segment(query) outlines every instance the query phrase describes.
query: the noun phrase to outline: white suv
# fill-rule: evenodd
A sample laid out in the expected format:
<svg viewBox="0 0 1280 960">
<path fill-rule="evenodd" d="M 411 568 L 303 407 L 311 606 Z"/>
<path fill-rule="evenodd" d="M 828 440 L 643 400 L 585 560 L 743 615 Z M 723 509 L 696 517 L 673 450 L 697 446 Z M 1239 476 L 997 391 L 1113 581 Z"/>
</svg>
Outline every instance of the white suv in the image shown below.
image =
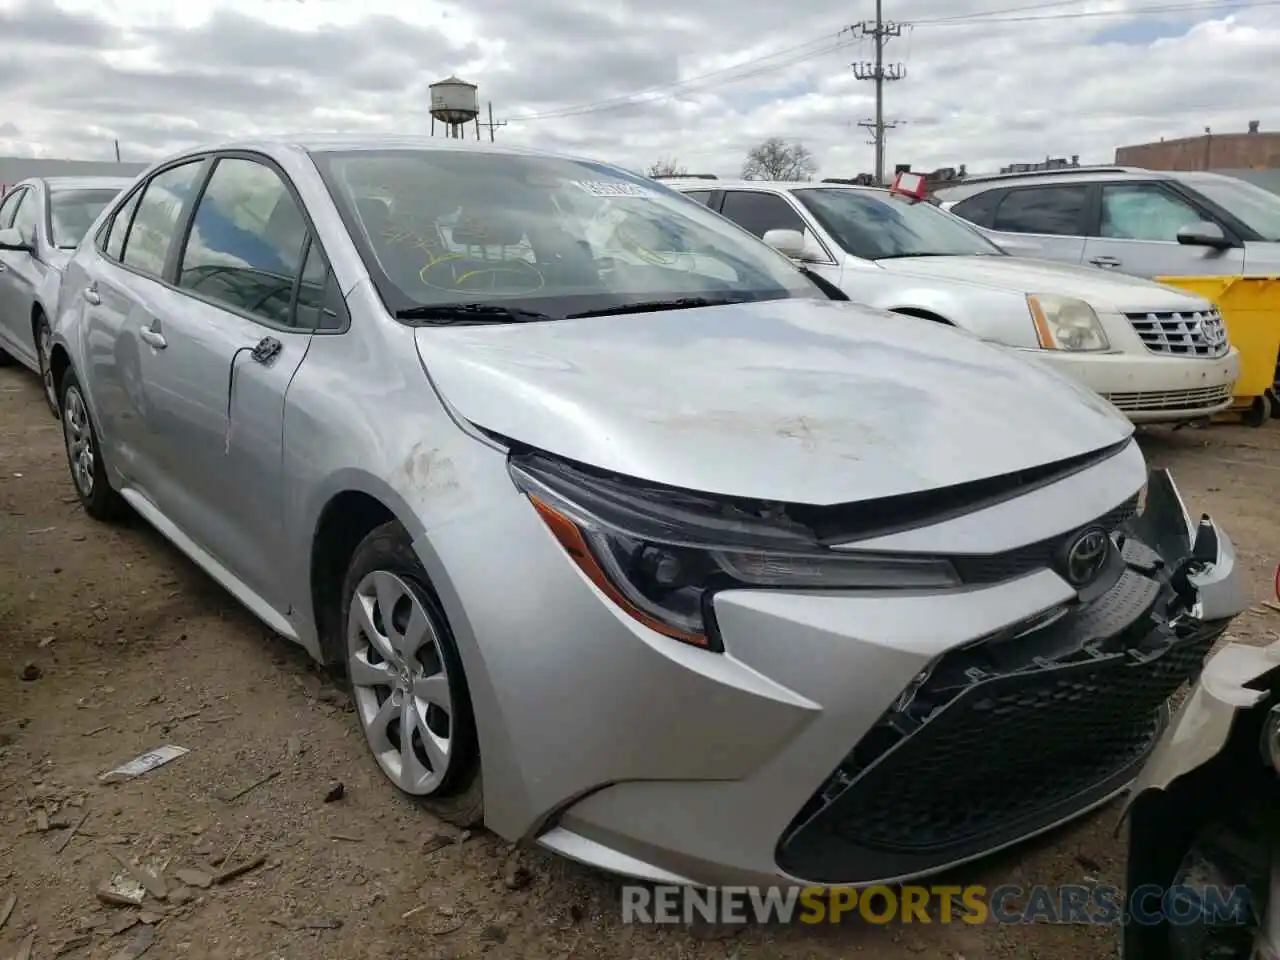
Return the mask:
<svg viewBox="0 0 1280 960">
<path fill-rule="evenodd" d="M 893 312 L 924 317 L 957 326 L 987 340 L 1024 351 L 1102 395 L 1136 423 L 1177 423 L 1205 417 L 1230 407 L 1240 356 L 1229 343 L 1221 316 L 1211 302 L 1154 282 L 1077 266 L 1011 257 L 964 221 L 927 203 L 885 190 L 834 184 L 696 180 L 666 180 L 667 185 L 710 207 L 845 291 L 852 299 Z"/>
</svg>

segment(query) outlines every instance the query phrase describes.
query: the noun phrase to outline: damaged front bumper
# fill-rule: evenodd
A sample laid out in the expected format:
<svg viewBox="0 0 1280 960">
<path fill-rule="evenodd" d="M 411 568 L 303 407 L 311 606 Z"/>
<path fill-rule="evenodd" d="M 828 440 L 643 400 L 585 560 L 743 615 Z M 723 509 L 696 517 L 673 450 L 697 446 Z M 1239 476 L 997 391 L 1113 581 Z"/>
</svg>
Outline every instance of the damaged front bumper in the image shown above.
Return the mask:
<svg viewBox="0 0 1280 960">
<path fill-rule="evenodd" d="M 947 652 L 927 666 L 801 809 L 778 842 L 776 856 L 781 872 L 811 884 L 863 884 L 929 873 L 987 854 L 1064 822 L 1112 798 L 1134 779 L 1165 731 L 1170 694 L 1198 675 L 1207 654 L 1245 603 L 1231 540 L 1207 517 L 1193 523 L 1167 470 L 1151 471 L 1142 509 L 1121 519 L 1110 532 L 1115 547 L 1109 569 L 1074 601 Z"/>
</svg>

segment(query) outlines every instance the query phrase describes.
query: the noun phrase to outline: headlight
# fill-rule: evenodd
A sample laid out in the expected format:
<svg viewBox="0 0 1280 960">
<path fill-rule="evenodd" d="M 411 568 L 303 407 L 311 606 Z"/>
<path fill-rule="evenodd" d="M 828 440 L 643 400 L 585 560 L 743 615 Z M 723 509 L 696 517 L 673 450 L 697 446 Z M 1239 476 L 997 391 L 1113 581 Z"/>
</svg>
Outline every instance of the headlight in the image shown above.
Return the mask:
<svg viewBox="0 0 1280 960">
<path fill-rule="evenodd" d="M 1088 303 L 1079 299 L 1043 294 L 1028 294 L 1027 300 L 1040 345 L 1044 349 L 1071 351 L 1099 351 L 1109 349 L 1110 345 L 1096 313 Z"/>
<path fill-rule="evenodd" d="M 605 596 L 633 619 L 670 638 L 712 650 L 723 650 L 710 625 L 710 599 L 717 590 L 729 588 L 886 589 L 938 589 L 957 585 L 961 581 L 950 563 L 938 558 L 844 552 L 824 547 L 809 528 L 788 518 L 778 505 L 725 500 L 586 472 L 542 455 L 515 456 L 510 463 L 510 474 L 574 564 Z"/>
</svg>

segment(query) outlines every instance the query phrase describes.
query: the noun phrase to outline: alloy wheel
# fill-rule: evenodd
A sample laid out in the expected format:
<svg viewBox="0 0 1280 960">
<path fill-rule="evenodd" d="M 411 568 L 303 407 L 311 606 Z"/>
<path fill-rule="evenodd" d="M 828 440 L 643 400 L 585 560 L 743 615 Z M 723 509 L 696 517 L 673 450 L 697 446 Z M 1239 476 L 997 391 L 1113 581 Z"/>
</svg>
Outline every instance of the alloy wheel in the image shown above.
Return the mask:
<svg viewBox="0 0 1280 960">
<path fill-rule="evenodd" d="M 92 497 L 94 491 L 95 453 L 94 441 L 87 408 L 77 386 L 71 385 L 66 392 L 64 409 L 62 414 L 64 438 L 74 481 L 80 494 L 86 498 Z"/>
<path fill-rule="evenodd" d="M 377 570 L 365 576 L 358 584 L 351 601 L 347 627 L 347 662 L 357 714 L 381 770 L 399 788 L 410 795 L 429 796 L 437 790 L 447 775 L 453 755 L 452 723 L 453 709 L 446 663 L 441 651 L 437 624 L 409 584 L 391 572 Z"/>
<path fill-rule="evenodd" d="M 37 344 L 39 369 L 47 400 L 56 417 L 59 411 L 59 405 L 53 373 L 49 360 L 51 349 L 51 333 L 48 322 L 42 320 L 39 327 L 39 334 Z"/>
</svg>

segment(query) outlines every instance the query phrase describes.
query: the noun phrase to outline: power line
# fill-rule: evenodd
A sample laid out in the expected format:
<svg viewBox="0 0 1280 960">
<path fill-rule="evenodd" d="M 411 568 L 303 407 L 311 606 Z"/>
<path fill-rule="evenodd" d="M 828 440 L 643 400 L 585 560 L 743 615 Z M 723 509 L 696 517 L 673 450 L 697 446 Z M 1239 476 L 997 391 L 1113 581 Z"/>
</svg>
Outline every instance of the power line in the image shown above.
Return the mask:
<svg viewBox="0 0 1280 960">
<path fill-rule="evenodd" d="M 510 117 L 508 123 L 532 122 L 602 113 L 665 100 L 687 92 L 697 92 L 762 76 L 839 51 L 847 45 L 840 39 L 848 30 L 842 30 L 703 74 L 602 99 L 537 113 Z M 994 23 L 1014 23 L 1085 19 L 1128 18 L 1203 10 L 1225 13 L 1280 6 L 1280 0 L 1216 0 L 1210 3 L 1177 2 L 1122 11 L 1071 11 L 1025 16 L 1003 16 L 1009 14 L 1075 5 L 1084 0 L 1059 0 L 1053 2 L 905 22 L 904 27 L 927 26 L 976 26 Z M 794 55 L 775 63 L 766 62 L 787 54 Z"/>
<path fill-rule="evenodd" d="M 1280 0 L 1253 0 L 1249 2 L 1233 2 L 1229 0 L 1217 0 L 1209 3 L 1194 3 L 1182 2 L 1135 8 L 1125 11 L 1084 11 L 1022 16 L 997 16 L 976 14 L 963 18 L 958 17 L 915 22 L 922 26 L 984 26 L 988 24 L 1038 22 L 1113 18 L 1130 19 L 1144 16 L 1183 12 L 1210 11 L 1216 14 L 1253 10 L 1258 8 L 1280 6 Z"/>
<path fill-rule="evenodd" d="M 833 52 L 844 45 L 839 41 L 844 31 L 822 35 L 807 41 L 706 73 L 587 103 L 511 118 L 512 122 L 557 118 L 629 106 L 645 101 L 635 99 L 651 94 L 676 92 L 751 66 L 758 63 L 763 65 L 745 74 L 728 77 L 727 83 L 780 69 Z M 783 61 L 769 64 L 763 63 L 789 54 L 794 55 Z M 819 49 L 812 49 L 819 44 L 827 44 Z"/>
<path fill-rule="evenodd" d="M 873 132 L 873 142 L 875 149 L 875 184 L 884 184 L 885 150 L 885 130 L 895 127 L 897 123 L 885 123 L 883 93 L 885 83 L 903 79 L 907 73 L 902 63 L 885 65 L 883 57 L 885 45 L 889 38 L 901 36 L 904 27 L 901 23 L 883 20 L 882 0 L 875 0 L 875 19 L 861 22 L 852 26 L 851 31 L 855 37 L 871 37 L 874 49 L 874 62 L 861 61 L 852 65 L 855 76 L 860 80 L 871 80 L 875 87 L 875 117 L 873 121 L 860 122 L 859 126 L 870 128 Z"/>
</svg>

